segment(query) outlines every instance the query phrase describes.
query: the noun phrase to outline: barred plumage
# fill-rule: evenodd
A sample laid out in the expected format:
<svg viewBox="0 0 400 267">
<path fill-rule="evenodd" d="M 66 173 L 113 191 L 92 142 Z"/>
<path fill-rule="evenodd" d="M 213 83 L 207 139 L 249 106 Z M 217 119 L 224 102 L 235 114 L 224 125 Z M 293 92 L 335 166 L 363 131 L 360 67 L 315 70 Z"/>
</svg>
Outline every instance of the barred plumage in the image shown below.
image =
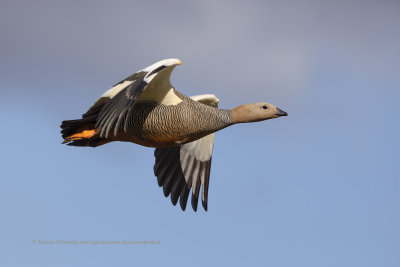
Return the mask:
<svg viewBox="0 0 400 267">
<path fill-rule="evenodd" d="M 214 95 L 201 95 L 190 98 L 175 90 L 170 83 L 171 71 L 182 62 L 177 59 L 167 59 L 158 62 L 128 77 L 107 90 L 81 118 L 83 119 L 63 121 L 61 125 L 64 144 L 75 146 L 89 146 L 94 147 L 115 141 L 126 141 L 156 148 L 154 155 L 156 159 L 154 166 L 154 173 L 157 177 L 158 183 L 163 189 L 165 196 L 171 195 L 171 200 L 174 206 L 179 201 L 181 208 L 185 210 L 190 190 L 192 190 L 191 203 L 193 210 L 197 210 L 198 199 L 201 191 L 202 206 L 206 211 L 208 207 L 208 191 L 215 132 L 236 123 L 253 122 L 286 116 L 287 113 L 268 103 L 257 103 L 239 106 L 231 110 L 218 109 L 219 99 Z"/>
<path fill-rule="evenodd" d="M 140 139 L 140 143 L 147 146 L 162 147 L 184 144 L 200 138 L 224 128 L 232 124 L 229 110 L 224 110 L 208 106 L 195 101 L 177 92 L 175 94 L 184 100 L 177 105 L 173 105 L 167 106 L 162 104 L 152 103 L 136 103 L 135 108 L 134 115 L 128 120 L 126 136 L 131 138 Z"/>
</svg>

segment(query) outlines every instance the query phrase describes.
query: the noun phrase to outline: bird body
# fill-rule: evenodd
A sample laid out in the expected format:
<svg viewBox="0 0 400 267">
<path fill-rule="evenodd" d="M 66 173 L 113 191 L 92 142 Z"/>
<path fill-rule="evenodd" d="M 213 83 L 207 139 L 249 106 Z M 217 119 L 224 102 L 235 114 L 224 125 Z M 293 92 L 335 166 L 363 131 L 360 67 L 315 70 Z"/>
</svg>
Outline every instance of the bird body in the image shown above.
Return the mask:
<svg viewBox="0 0 400 267">
<path fill-rule="evenodd" d="M 155 147 L 156 162 L 154 168 L 154 172 L 158 179 L 159 186 L 163 186 L 165 196 L 171 195 L 171 201 L 175 205 L 180 197 L 181 209 L 185 209 L 190 189 L 192 189 L 192 208 L 197 211 L 197 200 L 202 186 L 202 205 L 207 211 L 207 204 L 208 188 L 214 139 L 213 133 L 233 124 L 271 119 L 288 114 L 268 103 L 258 103 L 240 106 L 231 110 L 218 109 L 219 99 L 212 95 L 204 95 L 189 97 L 174 89 L 170 82 L 170 76 L 175 66 L 181 64 L 180 60 L 174 59 L 167 59 L 158 62 L 128 77 L 107 90 L 81 118 L 83 119 L 63 121 L 61 126 L 64 143 L 74 146 L 90 146 L 94 147 L 114 141 L 126 141 L 149 147 Z"/>
<path fill-rule="evenodd" d="M 231 125 L 230 111 L 220 109 L 202 104 L 191 99 L 176 91 L 175 93 L 182 101 L 176 105 L 167 105 L 156 103 L 137 103 L 135 106 L 135 115 L 129 119 L 126 133 L 120 129 L 114 139 L 120 141 L 127 141 L 150 147 L 165 147 L 184 144 L 193 141 Z"/>
</svg>

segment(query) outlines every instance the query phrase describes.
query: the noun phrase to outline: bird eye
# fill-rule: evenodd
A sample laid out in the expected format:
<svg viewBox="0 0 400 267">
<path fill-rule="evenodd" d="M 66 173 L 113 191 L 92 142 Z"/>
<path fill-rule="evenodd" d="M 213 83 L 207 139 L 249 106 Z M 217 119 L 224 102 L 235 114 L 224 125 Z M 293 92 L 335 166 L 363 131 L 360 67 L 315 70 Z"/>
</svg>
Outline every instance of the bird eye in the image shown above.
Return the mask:
<svg viewBox="0 0 400 267">
<path fill-rule="evenodd" d="M 266 105 L 263 105 L 262 107 L 265 111 L 268 107 Z"/>
</svg>

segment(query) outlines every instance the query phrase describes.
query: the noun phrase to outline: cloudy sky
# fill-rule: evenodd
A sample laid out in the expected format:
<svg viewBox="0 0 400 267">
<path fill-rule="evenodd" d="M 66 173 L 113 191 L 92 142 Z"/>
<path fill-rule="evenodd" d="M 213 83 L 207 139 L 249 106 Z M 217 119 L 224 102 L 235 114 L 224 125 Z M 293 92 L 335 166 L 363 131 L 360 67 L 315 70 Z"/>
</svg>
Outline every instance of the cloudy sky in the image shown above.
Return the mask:
<svg viewBox="0 0 400 267">
<path fill-rule="evenodd" d="M 400 232 L 400 127 L 399 123 L 400 83 L 400 3 L 396 1 L 60 1 L 2 1 L 0 5 L 0 92 L 1 148 L 0 209 L 2 266 L 33 266 L 134 265 L 155 266 L 175 264 L 179 266 L 229 265 L 284 266 L 400 266 Z M 234 126 L 216 134 L 209 195 L 209 212 L 182 211 L 165 199 L 153 173 L 153 150 L 129 143 L 114 143 L 93 149 L 62 146 L 59 128 L 61 120 L 77 118 L 109 87 L 127 76 L 159 60 L 173 57 L 184 62 L 172 74 L 172 85 L 187 95 L 214 93 L 221 99 L 220 107 L 231 108 L 241 104 L 264 101 L 272 103 L 289 113 L 288 117 L 258 123 Z M 77 245 L 39 244 L 40 240 L 88 241 L 157 240 L 159 244 L 137 245 Z"/>
</svg>

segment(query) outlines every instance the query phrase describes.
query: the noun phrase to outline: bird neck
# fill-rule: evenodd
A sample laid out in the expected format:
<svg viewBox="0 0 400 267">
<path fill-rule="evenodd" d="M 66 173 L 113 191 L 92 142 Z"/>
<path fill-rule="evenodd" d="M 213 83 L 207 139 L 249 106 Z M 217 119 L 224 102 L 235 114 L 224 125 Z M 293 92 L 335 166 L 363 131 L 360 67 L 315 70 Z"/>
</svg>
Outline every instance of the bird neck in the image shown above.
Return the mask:
<svg viewBox="0 0 400 267">
<path fill-rule="evenodd" d="M 202 104 L 198 106 L 196 102 L 197 111 L 199 115 L 191 119 L 195 119 L 191 123 L 197 133 L 201 133 L 201 135 L 206 135 L 218 131 L 231 125 L 232 124 L 231 119 L 230 111 L 208 106 Z"/>
<path fill-rule="evenodd" d="M 231 110 L 231 120 L 233 124 L 239 123 L 243 123 L 248 122 L 248 119 L 246 115 L 246 105 L 242 105 L 237 107 L 236 107 Z"/>
<path fill-rule="evenodd" d="M 219 130 L 229 126 L 233 124 L 232 122 L 232 118 L 231 111 L 229 110 L 215 108 L 217 112 L 217 119 L 218 119 L 220 123 L 218 124 L 222 127 L 221 128 L 217 130 Z"/>
</svg>

